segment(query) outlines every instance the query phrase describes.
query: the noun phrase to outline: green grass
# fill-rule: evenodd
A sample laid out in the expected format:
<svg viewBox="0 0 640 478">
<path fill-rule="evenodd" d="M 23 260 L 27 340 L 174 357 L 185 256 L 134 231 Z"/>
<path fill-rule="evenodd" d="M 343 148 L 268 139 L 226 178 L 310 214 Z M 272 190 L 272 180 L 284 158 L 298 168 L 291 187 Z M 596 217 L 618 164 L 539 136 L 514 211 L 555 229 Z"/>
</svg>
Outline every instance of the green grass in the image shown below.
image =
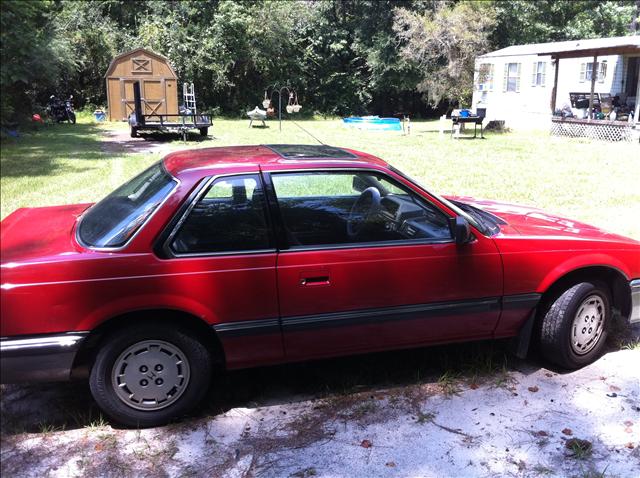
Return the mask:
<svg viewBox="0 0 640 478">
<path fill-rule="evenodd" d="M 89 122 L 80 122 L 75 125 L 62 124 L 58 125 L 47 125 L 32 133 L 22 135 L 19 139 L 3 138 L 0 159 L 0 193 L 1 213 L 2 219 L 19 207 L 43 206 L 96 201 L 154 161 L 159 158 L 140 154 L 126 156 L 107 154 L 101 150 L 101 128 Z"/>
<path fill-rule="evenodd" d="M 640 240 L 640 148 L 637 143 L 611 143 L 552 137 L 545 131 L 487 134 L 485 140 L 454 140 L 438 133 L 438 122 L 413 122 L 410 137 L 393 132 L 380 133 L 345 129 L 339 120 L 308 120 L 297 123 L 325 143 L 365 151 L 381 157 L 419 181 L 432 191 L 443 194 L 451 193 L 532 205 L 626 235 Z M 113 154 L 101 150 L 100 137 L 105 129 L 127 129 L 124 123 L 95 124 L 85 115 L 76 126 L 64 124 L 44 127 L 39 131 L 16 139 L 3 139 L 1 158 L 1 216 L 5 216 L 18 207 L 50 205 L 97 200 L 160 157 L 159 154 Z M 269 128 L 248 128 L 248 120 L 214 120 L 213 137 L 205 141 L 184 142 L 177 140 L 168 145 L 173 149 L 244 144 L 279 143 L 315 143 L 314 139 L 290 121 L 283 122 L 283 131 L 279 132 L 277 122 L 268 122 Z"/>
</svg>

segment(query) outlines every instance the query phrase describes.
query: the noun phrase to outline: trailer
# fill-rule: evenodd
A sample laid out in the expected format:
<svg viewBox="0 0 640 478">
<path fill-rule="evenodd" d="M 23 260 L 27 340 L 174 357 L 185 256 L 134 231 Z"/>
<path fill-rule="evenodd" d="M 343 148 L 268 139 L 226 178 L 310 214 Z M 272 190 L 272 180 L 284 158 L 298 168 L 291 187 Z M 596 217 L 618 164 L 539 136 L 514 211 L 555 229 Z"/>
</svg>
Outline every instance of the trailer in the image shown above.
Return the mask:
<svg viewBox="0 0 640 478">
<path fill-rule="evenodd" d="M 208 128 L 212 126 L 212 120 L 210 115 L 206 114 L 197 114 L 196 110 L 178 114 L 161 114 L 155 113 L 147 115 L 142 113 L 142 103 L 140 89 L 140 85 L 138 81 L 133 84 L 134 102 L 134 112 L 129 116 L 128 121 L 130 128 L 131 137 L 135 138 L 138 137 L 140 132 L 172 132 L 180 134 L 186 142 L 189 130 L 198 130 L 201 136 L 208 136 Z"/>
</svg>

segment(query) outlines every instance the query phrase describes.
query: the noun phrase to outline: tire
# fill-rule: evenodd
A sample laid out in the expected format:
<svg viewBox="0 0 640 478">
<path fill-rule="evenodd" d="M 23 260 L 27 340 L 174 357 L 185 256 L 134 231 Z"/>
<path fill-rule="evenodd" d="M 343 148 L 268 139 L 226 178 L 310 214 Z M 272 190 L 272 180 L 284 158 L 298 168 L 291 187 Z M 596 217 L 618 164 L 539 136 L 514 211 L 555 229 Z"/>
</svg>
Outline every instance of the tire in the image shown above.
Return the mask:
<svg viewBox="0 0 640 478">
<path fill-rule="evenodd" d="M 113 420 L 129 427 L 149 427 L 163 425 L 189 412 L 201 402 L 209 388 L 212 372 L 212 357 L 205 345 L 187 331 L 169 325 L 154 323 L 122 329 L 107 337 L 99 350 L 91 372 L 89 382 L 92 395 L 105 414 Z"/>
<path fill-rule="evenodd" d="M 76 124 L 76 116 L 74 112 L 69 112 L 68 114 L 69 122 L 72 124 Z"/>
<path fill-rule="evenodd" d="M 569 369 L 576 369 L 591 363 L 599 357 L 605 345 L 608 327 L 612 315 L 610 294 L 607 287 L 601 283 L 591 282 L 582 282 L 571 287 L 562 293 L 546 310 L 541 322 L 540 335 L 540 349 L 544 358 L 562 367 Z"/>
<path fill-rule="evenodd" d="M 132 126 L 130 129 L 130 136 L 133 138 L 137 138 L 139 137 L 138 128 Z"/>
<path fill-rule="evenodd" d="M 208 127 L 202 127 L 204 128 L 200 128 L 199 131 L 201 136 L 206 137 L 208 134 Z"/>
</svg>

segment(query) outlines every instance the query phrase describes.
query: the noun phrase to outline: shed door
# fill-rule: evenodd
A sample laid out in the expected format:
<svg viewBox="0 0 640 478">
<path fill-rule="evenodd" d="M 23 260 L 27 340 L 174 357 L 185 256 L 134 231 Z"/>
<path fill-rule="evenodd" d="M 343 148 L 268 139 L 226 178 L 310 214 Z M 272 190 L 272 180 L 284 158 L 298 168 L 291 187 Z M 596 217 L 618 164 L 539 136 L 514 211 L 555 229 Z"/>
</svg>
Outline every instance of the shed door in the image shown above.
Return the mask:
<svg viewBox="0 0 640 478">
<path fill-rule="evenodd" d="M 132 114 L 135 110 L 134 100 L 133 85 L 136 80 L 121 80 L 122 96 L 121 94 L 122 110 L 122 119 L 127 120 L 130 114 Z"/>
<path fill-rule="evenodd" d="M 133 85 L 136 81 L 140 81 L 141 85 L 142 106 L 143 114 L 147 115 L 160 114 L 166 114 L 165 89 L 165 83 L 163 79 L 134 79 L 121 80 L 122 90 L 122 119 L 125 120 L 134 112 L 135 108 L 134 100 Z"/>
<path fill-rule="evenodd" d="M 165 83 L 163 79 L 147 79 L 142 82 L 143 111 L 145 115 L 162 114 L 166 114 L 166 107 L 165 100 L 166 94 L 165 87 Z"/>
</svg>

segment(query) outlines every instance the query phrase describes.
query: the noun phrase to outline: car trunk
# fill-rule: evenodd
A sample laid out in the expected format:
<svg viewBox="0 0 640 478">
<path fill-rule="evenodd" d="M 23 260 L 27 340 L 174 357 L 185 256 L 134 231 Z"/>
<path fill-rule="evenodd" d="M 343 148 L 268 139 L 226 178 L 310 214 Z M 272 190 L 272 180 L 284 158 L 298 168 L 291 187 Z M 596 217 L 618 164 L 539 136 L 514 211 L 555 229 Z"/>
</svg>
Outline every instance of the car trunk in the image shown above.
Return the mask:
<svg viewBox="0 0 640 478">
<path fill-rule="evenodd" d="M 77 247 L 72 236 L 73 227 L 78 217 L 90 204 L 75 205 L 35 208 L 22 208 L 17 210 L 4 219 L 0 224 L 0 251 L 3 265 L 12 262 L 26 262 L 38 258 L 56 256 L 77 252 Z"/>
</svg>

